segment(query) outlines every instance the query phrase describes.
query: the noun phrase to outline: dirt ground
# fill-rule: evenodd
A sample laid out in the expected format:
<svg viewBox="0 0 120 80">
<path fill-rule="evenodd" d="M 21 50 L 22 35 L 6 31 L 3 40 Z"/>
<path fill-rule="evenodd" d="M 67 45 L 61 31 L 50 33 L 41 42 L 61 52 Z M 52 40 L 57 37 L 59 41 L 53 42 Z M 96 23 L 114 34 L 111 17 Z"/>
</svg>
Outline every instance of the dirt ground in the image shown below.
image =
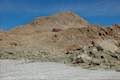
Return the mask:
<svg viewBox="0 0 120 80">
<path fill-rule="evenodd" d="M 0 80 L 120 80 L 120 72 L 113 71 L 97 70 L 90 70 L 82 69 L 79 67 L 74 67 L 67 65 L 58 63 L 46 62 L 33 62 L 21 60 L 0 60 Z"/>
</svg>

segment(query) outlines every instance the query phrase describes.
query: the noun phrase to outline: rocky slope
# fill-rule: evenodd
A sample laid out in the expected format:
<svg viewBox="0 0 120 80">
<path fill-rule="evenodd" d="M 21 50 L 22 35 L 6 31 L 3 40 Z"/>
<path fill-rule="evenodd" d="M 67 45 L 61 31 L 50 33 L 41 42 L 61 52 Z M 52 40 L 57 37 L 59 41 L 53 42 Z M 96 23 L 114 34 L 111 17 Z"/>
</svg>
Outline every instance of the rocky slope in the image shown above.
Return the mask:
<svg viewBox="0 0 120 80">
<path fill-rule="evenodd" d="M 63 30 L 69 28 L 74 27 L 78 28 L 76 27 L 80 28 L 78 27 L 85 27 L 85 26 L 87 23 L 85 20 L 77 15 L 73 14 L 75 13 L 70 12 L 66 12 L 64 13 L 59 13 L 51 16 L 43 17 L 39 17 L 34 20 L 29 24 L 26 25 L 21 28 L 17 28 L 12 30 L 12 33 L 26 33 L 37 32 L 41 32 L 54 31 L 55 29 L 59 30 Z"/>
<path fill-rule="evenodd" d="M 30 23 L 18 28 L 13 29 L 7 32 L 0 32 L 0 58 L 3 59 L 9 58 L 10 59 L 20 59 L 22 58 L 27 59 L 31 59 L 45 61 L 54 61 L 80 65 L 81 67 L 86 68 L 91 68 L 98 69 L 96 68 L 113 69 L 119 69 L 120 67 L 120 25 L 117 25 L 117 24 L 107 28 L 103 28 L 100 26 L 95 25 L 91 25 L 86 21 L 80 17 L 70 12 L 65 12 L 67 13 L 60 13 L 52 16 L 46 17 L 41 17 L 34 20 Z"/>
</svg>

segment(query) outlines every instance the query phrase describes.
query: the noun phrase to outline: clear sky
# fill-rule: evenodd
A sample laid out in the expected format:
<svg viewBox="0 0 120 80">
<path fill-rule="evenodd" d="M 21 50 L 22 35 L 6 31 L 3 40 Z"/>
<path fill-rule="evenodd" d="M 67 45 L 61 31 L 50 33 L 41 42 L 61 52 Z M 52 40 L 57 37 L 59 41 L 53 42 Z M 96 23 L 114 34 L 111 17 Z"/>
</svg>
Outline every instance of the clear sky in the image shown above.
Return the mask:
<svg viewBox="0 0 120 80">
<path fill-rule="evenodd" d="M 117 23 L 120 23 L 120 0 L 0 0 L 0 29 L 9 29 L 18 25 L 22 25 L 30 22 L 34 19 L 39 16 L 46 16 L 60 12 L 67 11 L 72 11 L 84 18 L 89 22 L 93 24 L 109 25 Z"/>
</svg>

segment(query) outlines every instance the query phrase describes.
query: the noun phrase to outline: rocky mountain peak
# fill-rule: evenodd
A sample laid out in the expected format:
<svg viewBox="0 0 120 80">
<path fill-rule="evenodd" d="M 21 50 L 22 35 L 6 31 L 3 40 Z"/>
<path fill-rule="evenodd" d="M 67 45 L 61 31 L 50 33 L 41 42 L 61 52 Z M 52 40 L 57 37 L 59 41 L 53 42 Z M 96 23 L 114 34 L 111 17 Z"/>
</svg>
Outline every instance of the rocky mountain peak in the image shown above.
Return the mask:
<svg viewBox="0 0 120 80">
<path fill-rule="evenodd" d="M 103 67 L 112 69 L 117 67 L 120 68 L 120 25 L 116 24 L 112 26 L 107 28 L 105 26 L 104 28 L 97 25 L 92 25 L 88 24 L 85 20 L 71 12 L 62 12 L 64 13 L 59 13 L 51 16 L 45 17 L 41 17 L 34 20 L 30 23 L 18 28 L 12 29 L 11 31 L 7 32 L 0 32 L 0 58 L 3 59 L 8 59 L 23 58 L 34 59 L 38 59 L 42 60 L 42 59 L 50 61 L 60 61 L 64 59 L 64 61 L 67 61 L 73 64 L 78 64 L 83 67 L 89 66 L 87 67 L 94 68 L 91 66 L 98 67 L 103 68 Z M 82 66 L 82 64 L 84 64 L 87 66 Z"/>
<path fill-rule="evenodd" d="M 63 13 L 59 13 L 51 16 L 45 17 L 40 17 L 34 20 L 31 24 L 36 25 L 44 25 L 48 24 L 49 25 L 50 24 L 59 25 L 63 26 L 61 25 L 68 26 L 74 26 L 83 25 L 87 25 L 88 24 L 87 21 L 75 14 L 71 12 L 61 12 Z"/>
<path fill-rule="evenodd" d="M 57 30 L 58 32 L 58 30 L 60 31 L 66 29 L 71 28 L 75 27 L 73 28 L 78 28 L 87 27 L 88 24 L 87 21 L 77 15 L 72 12 L 60 12 L 62 13 L 58 13 L 50 16 L 43 17 L 39 17 L 35 19 L 30 23 L 23 26 L 23 27 L 12 29 L 12 32 L 18 33 L 22 33 L 26 32 L 24 33 L 35 32 L 49 32 Z"/>
</svg>

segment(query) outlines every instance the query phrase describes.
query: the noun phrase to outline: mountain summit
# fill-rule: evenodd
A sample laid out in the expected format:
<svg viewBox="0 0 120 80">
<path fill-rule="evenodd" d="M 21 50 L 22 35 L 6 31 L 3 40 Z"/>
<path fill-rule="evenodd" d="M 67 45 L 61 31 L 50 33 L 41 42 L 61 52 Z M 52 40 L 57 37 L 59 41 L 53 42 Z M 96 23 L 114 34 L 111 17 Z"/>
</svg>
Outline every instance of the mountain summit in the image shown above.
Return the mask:
<svg viewBox="0 0 120 80">
<path fill-rule="evenodd" d="M 61 30 L 73 27 L 75 28 L 78 27 L 76 28 L 86 27 L 84 26 L 88 25 L 87 21 L 75 14 L 71 12 L 61 12 L 63 13 L 58 13 L 50 16 L 44 17 L 39 17 L 33 20 L 32 22 L 28 24 L 23 26 L 23 27 L 15 29 L 13 29 L 13 32 L 22 32 L 20 31 L 24 32 L 24 31 L 29 33 L 29 30 L 31 32 L 32 31 L 33 32 L 38 31 L 36 32 L 49 31 L 53 31 L 51 30 L 56 29 Z M 23 30 L 20 30 L 21 29 Z"/>
<path fill-rule="evenodd" d="M 64 25 L 68 26 L 66 25 L 71 26 L 82 25 L 86 25 L 87 23 L 87 21 L 86 21 L 82 18 L 75 14 L 71 12 L 61 12 L 63 13 L 59 13 L 48 17 L 40 17 L 33 21 L 32 24 L 35 25 L 43 25 L 53 23 L 51 24 L 55 24 L 58 25 L 56 24 L 60 25 Z"/>
</svg>

